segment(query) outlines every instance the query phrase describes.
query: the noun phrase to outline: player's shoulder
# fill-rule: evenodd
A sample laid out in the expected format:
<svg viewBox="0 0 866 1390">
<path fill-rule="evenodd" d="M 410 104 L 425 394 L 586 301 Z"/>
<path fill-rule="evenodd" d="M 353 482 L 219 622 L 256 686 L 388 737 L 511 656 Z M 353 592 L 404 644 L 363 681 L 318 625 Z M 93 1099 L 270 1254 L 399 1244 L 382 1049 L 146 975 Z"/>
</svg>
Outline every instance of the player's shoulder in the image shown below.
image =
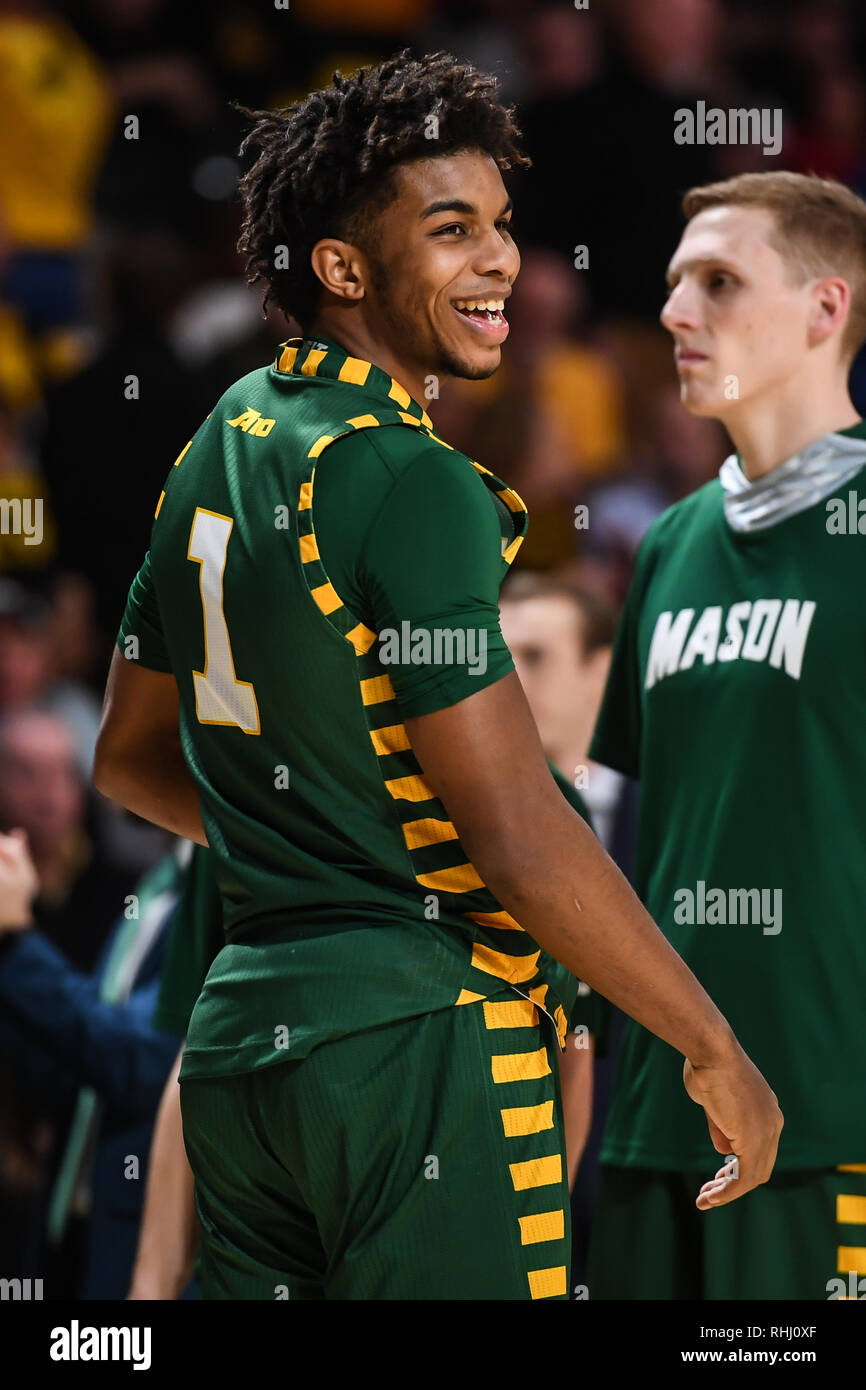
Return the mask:
<svg viewBox="0 0 866 1390">
<path fill-rule="evenodd" d="M 347 460 L 353 457 L 363 456 L 369 468 L 380 470 L 396 484 L 409 476 L 420 487 L 429 479 L 429 487 L 446 487 L 453 483 L 465 488 L 484 488 L 477 471 L 469 457 L 448 444 L 422 423 L 415 425 L 404 419 L 399 412 L 380 410 L 374 412 L 377 424 L 371 423 L 342 435 L 330 445 L 328 451 L 332 457 Z"/>
<path fill-rule="evenodd" d="M 681 539 L 698 529 L 716 524 L 719 516 L 723 511 L 723 491 L 719 478 L 714 478 L 663 511 L 650 525 L 643 538 L 638 553 L 638 562 L 643 565 L 653 561 Z"/>
<path fill-rule="evenodd" d="M 225 389 L 214 407 L 213 414 L 216 418 L 228 417 L 252 408 L 266 400 L 277 408 L 281 405 L 279 394 L 273 390 L 270 366 L 266 365 L 252 370 L 234 381 Z"/>
</svg>

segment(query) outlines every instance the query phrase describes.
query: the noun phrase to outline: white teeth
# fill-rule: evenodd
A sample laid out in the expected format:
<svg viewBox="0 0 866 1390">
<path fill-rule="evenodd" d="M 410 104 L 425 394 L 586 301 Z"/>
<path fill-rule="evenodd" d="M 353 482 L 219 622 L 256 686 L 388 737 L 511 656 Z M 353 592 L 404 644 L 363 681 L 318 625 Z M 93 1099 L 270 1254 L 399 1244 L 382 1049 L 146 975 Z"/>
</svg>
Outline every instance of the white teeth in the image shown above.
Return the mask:
<svg viewBox="0 0 866 1390">
<path fill-rule="evenodd" d="M 455 301 L 455 307 L 472 311 L 476 310 L 497 311 L 502 312 L 504 309 L 504 299 L 498 300 L 476 301 Z"/>
</svg>

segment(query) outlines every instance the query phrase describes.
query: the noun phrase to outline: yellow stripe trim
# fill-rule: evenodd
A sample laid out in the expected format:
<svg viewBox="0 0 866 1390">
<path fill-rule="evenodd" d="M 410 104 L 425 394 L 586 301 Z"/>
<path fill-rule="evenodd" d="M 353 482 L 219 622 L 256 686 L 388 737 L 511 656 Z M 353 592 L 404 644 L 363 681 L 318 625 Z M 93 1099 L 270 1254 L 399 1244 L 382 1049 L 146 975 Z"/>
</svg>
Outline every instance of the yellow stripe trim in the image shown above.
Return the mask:
<svg viewBox="0 0 866 1390">
<path fill-rule="evenodd" d="M 312 480 L 301 484 L 299 492 L 299 499 L 298 510 L 305 510 L 310 509 L 312 505 L 313 485 Z"/>
<path fill-rule="evenodd" d="M 519 957 L 496 951 L 480 943 L 473 943 L 472 965 L 476 968 L 514 983 L 526 982 L 537 973 L 537 965 L 540 953 L 537 951 L 528 956 Z"/>
<path fill-rule="evenodd" d="M 294 366 L 297 357 L 298 349 L 295 345 L 294 347 L 286 347 L 281 354 L 278 365 L 278 370 L 285 372 L 290 372 Z"/>
<path fill-rule="evenodd" d="M 530 1000 L 518 999 L 513 1001 L 487 1002 L 484 1006 L 485 1025 L 489 1029 L 535 1026 L 538 1021 L 538 1014 L 535 1006 Z"/>
<path fill-rule="evenodd" d="M 370 736 L 375 750 L 378 756 L 383 756 L 393 753 L 407 750 L 411 747 L 404 724 L 397 724 L 370 731 Z"/>
<path fill-rule="evenodd" d="M 453 445 L 452 446 L 433 433 L 432 432 L 429 436 L 433 441 L 438 443 L 449 450 L 454 451 Z"/>
<path fill-rule="evenodd" d="M 398 413 L 403 422 L 418 428 L 421 426 L 421 421 L 416 417 L 403 410 L 399 410 Z"/>
<path fill-rule="evenodd" d="M 184 457 L 191 446 L 192 440 L 190 440 L 176 459 L 173 466 L 177 467 Z"/>
<path fill-rule="evenodd" d="M 316 587 L 311 590 L 312 597 L 323 613 L 327 615 L 342 606 L 342 602 L 329 580 L 328 581 L 324 584 Z"/>
<path fill-rule="evenodd" d="M 507 487 L 501 490 L 498 490 L 497 494 L 505 503 L 513 513 L 525 513 L 527 509 L 522 500 L 512 489 Z"/>
<path fill-rule="evenodd" d="M 300 370 L 301 375 L 308 376 L 316 376 L 318 369 L 326 355 L 327 350 L 317 349 L 310 349 Z"/>
<path fill-rule="evenodd" d="M 837 1171 L 844 1172 L 849 1172 L 866 1173 L 866 1163 L 862 1164 L 856 1164 L 838 1165 Z"/>
<path fill-rule="evenodd" d="M 506 549 L 503 553 L 503 558 L 507 564 L 511 564 L 524 539 L 522 536 L 518 536 Z"/>
<path fill-rule="evenodd" d="M 407 846 L 411 850 L 422 848 L 456 839 L 458 835 L 456 828 L 450 821 L 445 821 L 432 818 L 423 818 L 403 824 L 403 831 Z"/>
<path fill-rule="evenodd" d="M 866 1246 L 855 1247 L 845 1246 L 839 1246 L 837 1252 L 837 1272 L 844 1273 L 853 1271 L 859 1274 L 866 1274 Z"/>
<path fill-rule="evenodd" d="M 346 634 L 346 639 L 352 644 L 357 655 L 364 655 L 375 642 L 377 634 L 360 622 Z"/>
<path fill-rule="evenodd" d="M 561 1005 L 557 1005 L 554 1011 L 553 1016 L 557 1029 L 560 1044 L 564 1047 L 568 1029 L 567 1020 Z"/>
<path fill-rule="evenodd" d="M 371 363 L 350 356 L 345 359 L 338 374 L 338 379 L 345 382 L 349 382 L 359 385 L 365 384 L 371 368 Z"/>
<path fill-rule="evenodd" d="M 469 919 L 481 925 L 494 928 L 508 928 L 522 931 L 523 929 L 509 913 L 505 910 L 493 913 L 471 913 L 465 914 Z"/>
<path fill-rule="evenodd" d="M 154 515 L 154 520 L 158 518 L 161 508 L 163 502 L 165 497 L 165 491 L 163 490 L 160 494 Z"/>
<path fill-rule="evenodd" d="M 564 1297 L 567 1291 L 566 1274 L 566 1266 L 557 1267 L 528 1272 L 528 1278 L 530 1290 L 530 1296 L 532 1300 L 553 1297 Z"/>
<path fill-rule="evenodd" d="M 455 1005 L 462 1005 L 475 1002 L 482 1000 L 484 996 L 465 989 L 462 989 L 458 997 L 455 1002 Z"/>
<path fill-rule="evenodd" d="M 866 1196 L 841 1194 L 837 1195 L 836 1216 L 837 1222 L 848 1224 L 866 1224 Z"/>
<path fill-rule="evenodd" d="M 501 1109 L 505 1137 L 523 1136 L 549 1130 L 554 1128 L 553 1109 L 553 1099 L 536 1105 Z"/>
<path fill-rule="evenodd" d="M 467 862 L 460 865 L 415 876 L 418 882 L 425 886 L 438 891 L 454 893 L 469 892 L 485 886 L 472 863 Z M 475 963 L 473 947 L 473 965 Z"/>
<path fill-rule="evenodd" d="M 404 800 L 412 802 L 421 802 L 434 799 L 435 794 L 420 775 L 414 775 L 401 778 L 387 780 L 384 784 L 394 799 Z"/>
<path fill-rule="evenodd" d="M 308 452 L 308 458 L 318 458 L 325 447 L 333 441 L 336 436 L 324 435 L 318 438 Z"/>
<path fill-rule="evenodd" d="M 300 556 L 302 563 L 307 563 L 314 560 L 319 559 L 319 551 L 315 534 L 309 534 L 299 537 L 299 546 Z"/>
<path fill-rule="evenodd" d="M 508 1054 L 497 1054 L 491 1057 L 491 1070 L 494 1083 L 499 1084 L 540 1078 L 551 1073 L 546 1047 L 542 1047 L 536 1051 Z"/>
<path fill-rule="evenodd" d="M 529 997 L 537 1004 L 544 1009 L 545 1006 L 546 996 L 548 989 L 548 984 L 544 984 L 534 987 L 529 990 Z"/>
<path fill-rule="evenodd" d="M 509 1168 L 515 1192 L 559 1183 L 562 1178 L 562 1154 L 557 1154 L 509 1164 Z"/>
<path fill-rule="evenodd" d="M 395 692 L 390 678 L 386 675 L 363 679 L 360 684 L 362 699 L 365 706 L 387 701 L 395 698 Z"/>
<path fill-rule="evenodd" d="M 405 410 L 411 404 L 411 398 L 408 392 L 397 382 L 392 379 L 391 386 L 388 393 L 389 397 L 394 400 Z"/>
<path fill-rule="evenodd" d="M 379 426 L 380 422 L 375 415 L 369 413 L 348 419 L 346 423 L 357 429 L 362 429 L 366 427 Z"/>
<path fill-rule="evenodd" d="M 521 1235 L 521 1244 L 526 1245 L 540 1243 L 545 1241 L 564 1238 L 564 1210 L 546 1212 L 518 1218 Z"/>
</svg>

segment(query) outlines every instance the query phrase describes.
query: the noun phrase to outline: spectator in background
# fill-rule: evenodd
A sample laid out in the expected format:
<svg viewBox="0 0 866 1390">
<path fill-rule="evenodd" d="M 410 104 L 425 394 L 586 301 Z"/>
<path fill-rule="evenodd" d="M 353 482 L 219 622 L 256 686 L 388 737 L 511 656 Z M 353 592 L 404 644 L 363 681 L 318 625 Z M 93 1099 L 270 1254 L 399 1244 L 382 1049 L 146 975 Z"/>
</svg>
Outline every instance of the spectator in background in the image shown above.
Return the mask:
<svg viewBox="0 0 866 1390">
<path fill-rule="evenodd" d="M 77 346 L 68 334 L 79 325 L 82 314 L 81 255 L 93 225 L 90 196 L 106 140 L 113 101 L 104 72 L 75 31 L 42 0 L 0 0 L 0 178 L 0 217 L 7 254 L 0 281 L 0 296 L 8 314 L 14 312 L 26 336 L 17 340 L 25 354 L 30 346 L 37 360 L 37 374 L 63 374 L 76 360 Z"/>
<path fill-rule="evenodd" d="M 526 46 L 533 63 L 536 95 L 520 110 L 521 124 L 533 165 L 521 180 L 518 205 L 521 236 L 571 257 L 576 244 L 588 246 L 588 276 L 593 311 L 630 320 L 652 318 L 658 313 L 661 291 L 657 267 L 663 265 L 681 224 L 673 201 L 664 192 L 711 176 L 715 168 L 713 147 L 676 145 L 673 139 L 675 110 L 718 92 L 723 84 L 721 8 L 717 0 L 618 0 L 594 12 L 545 5 L 533 10 Z M 561 12 L 552 20 L 550 8 Z"/>
<path fill-rule="evenodd" d="M 96 596 L 96 615 L 106 659 L 117 628 L 122 597 L 130 581 L 130 557 L 146 549 L 157 499 L 171 465 L 215 402 L 201 373 L 180 363 L 169 340 L 172 315 L 185 294 L 193 271 L 192 254 L 179 238 L 165 231 L 117 231 L 105 249 L 106 336 L 92 359 L 79 373 L 56 386 L 47 396 L 42 458 L 59 528 L 59 559 L 63 568 L 88 579 Z M 81 463 L 86 460 L 86 492 Z"/>
<path fill-rule="evenodd" d="M 89 782 L 92 769 L 94 748 L 100 720 L 100 707 L 94 693 L 78 682 L 63 679 L 58 668 L 55 640 L 57 629 L 51 604 L 44 594 L 11 577 L 0 580 L 0 716 L 28 708 L 55 715 L 64 722 L 67 732 L 74 740 L 77 764 L 82 778 Z"/>
<path fill-rule="evenodd" d="M 36 1226 L 45 1223 L 48 1251 L 34 1232 L 26 1256 L 25 1277 L 45 1277 L 47 1298 L 122 1299 L 129 1288 L 145 1184 L 148 1154 L 157 1105 L 180 1040 L 151 1026 L 168 926 L 177 901 L 182 872 L 179 854 L 162 861 L 139 884 L 113 929 L 93 975 L 80 972 L 34 925 L 33 903 L 40 886 L 22 832 L 0 837 L 0 1031 L 6 1056 L 12 1051 L 37 1103 L 54 1119 L 71 1109 L 71 1124 L 59 1126 L 60 1143 L 42 1175 L 42 1198 L 30 1213 Z M 188 860 L 190 846 L 184 843 L 182 860 Z M 12 1196 L 7 1184 L 0 1201 Z M 75 1255 L 83 1242 L 81 1263 Z"/>
<path fill-rule="evenodd" d="M 617 617 L 614 607 L 561 576 L 521 570 L 512 575 L 503 586 L 500 605 L 502 633 L 515 661 L 546 754 L 567 780 L 581 790 L 600 840 L 610 852 L 613 842 L 617 805 L 624 778 L 588 761 L 588 747 L 606 683 Z"/>
<path fill-rule="evenodd" d="M 15 569 L 31 573 L 46 570 L 54 558 L 57 546 L 56 525 L 45 482 L 34 456 L 26 446 L 18 412 L 6 407 L 3 400 L 4 366 L 0 361 L 0 574 Z M 18 397 L 15 403 L 22 409 L 35 400 Z M 0 353 L 3 347 L 2 313 L 0 313 Z"/>
<path fill-rule="evenodd" d="M 596 348 L 576 336 L 582 300 L 581 275 L 562 255 L 530 249 L 523 254 L 520 275 L 507 311 L 511 329 L 498 372 L 483 382 L 450 381 L 441 401 L 431 405 L 431 413 L 444 438 L 492 470 L 504 473 L 529 507 L 532 523 L 523 548 L 522 563 L 539 567 L 552 566 L 568 557 L 573 546 L 573 509 L 588 479 L 606 475 L 617 463 L 623 446 L 622 397 L 616 370 Z"/>
<path fill-rule="evenodd" d="M 0 832 L 19 826 L 25 830 L 40 886 L 33 906 L 36 923 L 79 969 L 92 970 L 118 908 L 130 886 L 130 877 L 109 860 L 93 834 L 82 776 L 77 765 L 74 739 L 64 722 L 55 716 L 27 708 L 6 716 L 0 724 Z"/>
</svg>

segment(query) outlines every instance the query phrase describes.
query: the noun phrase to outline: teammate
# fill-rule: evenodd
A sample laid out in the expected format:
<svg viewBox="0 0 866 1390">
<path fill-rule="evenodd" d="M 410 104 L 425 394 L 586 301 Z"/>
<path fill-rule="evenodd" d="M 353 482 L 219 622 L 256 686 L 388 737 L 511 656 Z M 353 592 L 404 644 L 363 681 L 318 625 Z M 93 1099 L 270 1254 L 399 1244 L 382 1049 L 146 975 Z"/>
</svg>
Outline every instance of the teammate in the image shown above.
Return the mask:
<svg viewBox="0 0 866 1390">
<path fill-rule="evenodd" d="M 556 1056 L 580 975 L 684 1054 L 687 1091 L 705 1107 L 715 1148 L 740 1154 L 738 1182 L 721 1170 L 697 1195 L 702 1210 L 733 1199 L 770 1176 L 782 1118 L 772 1092 L 551 777 L 498 624 L 497 592 L 527 528 L 523 503 L 504 483 L 437 438 L 422 403 L 434 378 L 484 378 L 496 369 L 507 328 L 504 309 L 519 267 L 502 172 L 522 160 L 511 114 L 498 101 L 494 80 L 441 54 L 414 61 L 405 53 L 315 93 L 285 112 L 260 114 L 248 143 L 258 155 L 244 182 L 243 246 L 251 275 L 304 332 L 227 392 L 173 467 L 158 505 L 149 554 L 133 584 L 110 674 L 95 771 L 98 787 L 140 814 L 213 849 L 228 935 L 190 1020 L 180 1096 L 202 1234 L 200 1280 L 205 1298 L 567 1298 L 568 1206 Z"/>
<path fill-rule="evenodd" d="M 688 224 L 669 267 L 662 322 L 673 336 L 683 404 L 689 412 L 722 420 L 736 448 L 715 480 L 667 511 L 650 529 L 639 554 L 590 756 L 641 780 L 635 886 L 652 915 L 729 1017 L 746 1047 L 776 1088 L 787 1120 L 774 1177 L 751 1199 L 696 1222 L 688 1192 L 705 1153 L 705 1137 L 680 1092 L 677 1055 L 637 1022 L 627 1023 L 602 1156 L 604 1168 L 588 1274 L 592 1298 L 828 1298 L 866 1272 L 866 1127 L 863 1001 L 866 994 L 866 864 L 861 843 L 866 814 L 866 747 L 862 735 L 866 669 L 866 589 L 864 583 L 866 432 L 846 389 L 850 363 L 866 334 L 866 204 L 839 184 L 789 173 L 746 175 L 688 192 L 683 205 Z"/>
</svg>

